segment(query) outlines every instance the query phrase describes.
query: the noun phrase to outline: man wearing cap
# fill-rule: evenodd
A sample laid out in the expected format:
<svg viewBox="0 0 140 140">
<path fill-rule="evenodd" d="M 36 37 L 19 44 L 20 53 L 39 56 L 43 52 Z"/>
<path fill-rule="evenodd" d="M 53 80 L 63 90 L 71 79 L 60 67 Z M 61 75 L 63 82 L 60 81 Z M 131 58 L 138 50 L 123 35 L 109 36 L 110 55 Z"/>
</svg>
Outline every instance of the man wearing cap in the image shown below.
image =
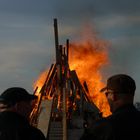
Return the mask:
<svg viewBox="0 0 140 140">
<path fill-rule="evenodd" d="M 103 118 L 97 122 L 91 127 L 93 128 L 89 128 L 88 132 L 83 134 L 83 135 L 80 140 L 135 140 L 140 138 L 140 112 L 135 108 L 133 104 L 135 91 L 136 89 L 135 81 L 129 76 L 125 74 L 118 74 L 112 76 L 107 80 L 107 84 L 105 88 L 101 89 L 102 90 L 100 91 L 105 93 L 108 100 L 110 107 L 111 112 L 112 110 L 112 115 L 106 118 Z"/>
<path fill-rule="evenodd" d="M 38 129 L 30 125 L 28 120 L 29 118 L 30 113 L 32 109 L 32 101 L 35 99 L 37 99 L 37 96 L 29 94 L 26 90 L 20 87 L 11 87 L 13 88 L 9 88 L 3 92 L 0 96 L 0 140 L 45 140 L 45 138 L 42 132 Z"/>
</svg>

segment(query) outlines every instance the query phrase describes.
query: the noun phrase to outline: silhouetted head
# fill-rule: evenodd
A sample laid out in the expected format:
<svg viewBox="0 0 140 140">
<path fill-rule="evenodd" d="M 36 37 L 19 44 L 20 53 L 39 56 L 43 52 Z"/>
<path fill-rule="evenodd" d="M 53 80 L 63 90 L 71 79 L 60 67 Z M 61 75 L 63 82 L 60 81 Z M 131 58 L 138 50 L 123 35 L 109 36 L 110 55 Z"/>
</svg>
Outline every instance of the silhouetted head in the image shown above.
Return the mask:
<svg viewBox="0 0 140 140">
<path fill-rule="evenodd" d="M 18 87 L 11 87 L 13 88 L 9 88 L 4 91 L 0 96 L 0 111 L 11 110 L 16 112 L 26 117 L 27 116 L 29 115 L 29 112 L 31 112 L 32 108 L 31 102 L 35 99 L 37 99 L 37 96 L 29 94 L 24 88 Z"/>
<path fill-rule="evenodd" d="M 109 102 L 110 106 L 113 112 L 117 107 L 118 107 L 124 104 L 128 104 L 129 102 L 129 104 L 133 103 L 134 93 L 135 95 L 136 86 L 135 81 L 129 76 L 125 74 L 116 74 L 118 75 L 114 75 L 109 78 L 108 77 L 106 88 L 105 86 L 102 90 L 101 88 L 101 92 L 105 92 L 106 95 Z"/>
</svg>

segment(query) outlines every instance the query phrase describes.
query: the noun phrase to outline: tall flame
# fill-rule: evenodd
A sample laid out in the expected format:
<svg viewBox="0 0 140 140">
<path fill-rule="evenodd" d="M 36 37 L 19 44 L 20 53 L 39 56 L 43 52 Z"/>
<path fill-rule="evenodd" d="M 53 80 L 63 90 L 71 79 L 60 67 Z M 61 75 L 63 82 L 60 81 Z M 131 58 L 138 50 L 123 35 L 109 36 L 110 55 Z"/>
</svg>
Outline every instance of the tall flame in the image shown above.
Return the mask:
<svg viewBox="0 0 140 140">
<path fill-rule="evenodd" d="M 104 87 L 104 83 L 102 81 L 102 75 L 100 71 L 104 66 L 108 64 L 108 55 L 106 47 L 107 47 L 108 43 L 108 42 L 102 40 L 97 38 L 95 33 L 90 33 L 90 27 L 88 31 L 87 29 L 85 33 L 84 31 L 84 36 L 79 42 L 71 43 L 70 45 L 69 58 L 70 70 L 76 70 L 76 74 L 77 73 L 81 83 L 83 83 L 85 80 L 87 84 L 88 85 L 90 97 L 95 104 L 100 110 L 103 114 L 104 118 L 105 117 L 111 114 L 109 106 L 106 98 L 104 94 L 99 92 L 102 87 Z M 36 93 L 37 95 L 39 93 L 45 81 L 48 71 L 46 70 L 43 72 L 42 72 L 38 79 L 34 84 L 34 90 L 37 86 L 38 88 L 38 89 Z"/>
<path fill-rule="evenodd" d="M 102 75 L 100 71 L 102 67 L 108 64 L 108 55 L 106 47 L 108 44 L 107 42 L 96 38 L 95 34 L 94 34 L 92 39 L 91 37 L 91 32 L 89 33 L 86 32 L 86 40 L 84 36 L 84 40 L 81 40 L 78 42 L 70 44 L 70 55 L 69 53 L 70 62 L 69 60 L 70 66 L 71 71 L 72 69 L 76 70 L 76 71 L 81 82 L 82 84 L 85 80 L 87 82 L 89 90 L 90 96 L 95 104 L 100 110 L 103 114 L 104 117 L 110 115 L 110 109 L 106 98 L 104 94 L 99 92 L 100 90 L 104 85 L 104 84 L 102 81 Z M 90 37 L 91 38 L 88 38 L 88 34 Z"/>
</svg>

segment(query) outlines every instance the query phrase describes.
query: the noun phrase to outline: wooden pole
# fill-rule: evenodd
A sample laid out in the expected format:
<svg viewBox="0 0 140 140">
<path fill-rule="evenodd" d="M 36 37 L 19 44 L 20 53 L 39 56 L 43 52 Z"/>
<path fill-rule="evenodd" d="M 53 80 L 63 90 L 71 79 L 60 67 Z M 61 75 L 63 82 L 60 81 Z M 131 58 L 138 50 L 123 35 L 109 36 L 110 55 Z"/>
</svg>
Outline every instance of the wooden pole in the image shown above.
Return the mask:
<svg viewBox="0 0 140 140">
<path fill-rule="evenodd" d="M 55 17 L 54 22 L 54 30 L 55 40 L 56 54 L 56 63 L 58 63 L 59 59 L 59 43 L 58 34 L 58 30 L 57 19 Z"/>
</svg>

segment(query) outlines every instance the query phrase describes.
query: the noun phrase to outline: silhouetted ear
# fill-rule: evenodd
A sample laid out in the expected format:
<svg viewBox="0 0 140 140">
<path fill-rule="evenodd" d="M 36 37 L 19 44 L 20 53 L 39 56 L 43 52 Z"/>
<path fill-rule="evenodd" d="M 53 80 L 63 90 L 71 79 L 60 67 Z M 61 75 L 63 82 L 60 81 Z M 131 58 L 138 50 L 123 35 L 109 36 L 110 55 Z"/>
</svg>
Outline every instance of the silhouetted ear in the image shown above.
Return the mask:
<svg viewBox="0 0 140 140">
<path fill-rule="evenodd" d="M 112 94 L 112 100 L 115 101 L 117 100 L 117 95 L 116 94 Z"/>
<path fill-rule="evenodd" d="M 17 103 L 12 106 L 12 110 L 15 112 L 18 112 L 16 111 L 20 108 L 18 108 L 18 103 Z"/>
</svg>

